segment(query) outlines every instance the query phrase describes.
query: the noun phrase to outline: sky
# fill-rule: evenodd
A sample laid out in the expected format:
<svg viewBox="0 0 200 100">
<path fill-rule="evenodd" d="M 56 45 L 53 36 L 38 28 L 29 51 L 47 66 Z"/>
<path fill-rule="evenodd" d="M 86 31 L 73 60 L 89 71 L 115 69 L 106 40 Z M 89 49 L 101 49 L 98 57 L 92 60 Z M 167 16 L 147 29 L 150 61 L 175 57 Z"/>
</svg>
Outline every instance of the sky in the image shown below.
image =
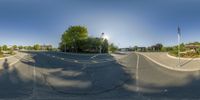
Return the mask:
<svg viewBox="0 0 200 100">
<path fill-rule="evenodd" d="M 166 46 L 171 46 L 177 44 L 177 27 L 180 26 L 181 30 L 181 42 L 187 43 L 188 42 L 200 41 L 200 1 L 198 0 L 0 0 L 0 45 L 6 44 L 7 45 L 32 45 L 37 43 L 40 44 L 51 44 L 57 48 L 60 41 L 61 36 L 66 29 L 70 26 L 75 25 L 81 25 L 87 27 L 90 36 L 99 37 L 103 31 L 109 38 L 109 42 L 115 44 L 120 47 L 139 46 L 149 46 L 157 43 L 161 43 Z"/>
</svg>

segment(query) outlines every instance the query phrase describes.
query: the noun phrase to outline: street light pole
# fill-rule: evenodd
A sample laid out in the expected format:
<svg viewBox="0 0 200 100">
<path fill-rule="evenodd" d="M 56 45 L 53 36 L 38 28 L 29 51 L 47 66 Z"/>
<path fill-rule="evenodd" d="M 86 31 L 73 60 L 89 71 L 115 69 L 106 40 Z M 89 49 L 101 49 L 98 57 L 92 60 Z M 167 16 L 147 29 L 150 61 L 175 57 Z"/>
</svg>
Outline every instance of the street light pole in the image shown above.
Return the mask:
<svg viewBox="0 0 200 100">
<path fill-rule="evenodd" d="M 178 66 L 180 67 L 180 45 L 181 35 L 181 31 L 179 25 L 178 28 L 178 58 L 179 56 L 178 64 L 179 62 Z"/>
<path fill-rule="evenodd" d="M 104 37 L 104 33 L 102 33 L 100 39 L 101 43 L 99 47 L 100 50 L 99 51 L 100 55 L 102 51 L 102 44 L 104 40 L 103 37 Z"/>
</svg>

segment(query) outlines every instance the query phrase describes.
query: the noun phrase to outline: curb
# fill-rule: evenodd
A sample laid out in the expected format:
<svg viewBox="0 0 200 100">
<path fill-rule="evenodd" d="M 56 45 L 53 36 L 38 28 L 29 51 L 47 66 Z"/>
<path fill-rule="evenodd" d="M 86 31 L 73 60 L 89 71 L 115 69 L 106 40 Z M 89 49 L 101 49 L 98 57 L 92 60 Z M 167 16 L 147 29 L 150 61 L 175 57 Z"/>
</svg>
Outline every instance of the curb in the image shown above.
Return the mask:
<svg viewBox="0 0 200 100">
<path fill-rule="evenodd" d="M 169 69 L 175 71 L 188 72 L 200 71 L 200 69 L 184 69 L 171 67 L 168 66 L 160 63 L 149 57 L 141 53 L 137 53 L 147 58 L 153 62 L 167 69 Z"/>
<path fill-rule="evenodd" d="M 192 60 L 190 59 L 195 60 L 200 60 L 200 58 L 181 58 L 183 57 L 179 58 L 182 60 Z M 175 57 L 171 55 L 168 53 L 167 52 L 167 56 L 174 59 L 179 59 L 178 57 Z"/>
</svg>

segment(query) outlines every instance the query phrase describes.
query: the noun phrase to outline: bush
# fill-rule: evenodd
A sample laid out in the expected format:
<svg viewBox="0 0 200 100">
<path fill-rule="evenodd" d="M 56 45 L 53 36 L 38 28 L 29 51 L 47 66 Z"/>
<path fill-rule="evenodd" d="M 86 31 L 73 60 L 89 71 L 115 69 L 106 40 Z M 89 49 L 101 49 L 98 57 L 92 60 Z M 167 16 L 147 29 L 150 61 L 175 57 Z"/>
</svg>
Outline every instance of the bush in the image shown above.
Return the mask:
<svg viewBox="0 0 200 100">
<path fill-rule="evenodd" d="M 187 52 L 185 53 L 180 53 L 180 57 L 191 58 L 192 57 L 193 58 L 200 57 L 199 53 L 195 52 Z M 170 55 L 178 57 L 178 51 L 170 51 L 169 53 Z"/>
<path fill-rule="evenodd" d="M 3 52 L 0 51 L 0 58 L 3 57 Z"/>
<path fill-rule="evenodd" d="M 13 55 L 16 53 L 12 50 L 9 50 L 8 54 Z"/>
<path fill-rule="evenodd" d="M 173 56 L 178 56 L 178 51 L 177 50 L 173 50 L 168 53 Z"/>
<path fill-rule="evenodd" d="M 199 54 L 195 52 L 189 52 L 181 54 L 181 57 L 187 57 L 185 58 L 192 57 L 194 58 L 199 57 Z"/>
</svg>

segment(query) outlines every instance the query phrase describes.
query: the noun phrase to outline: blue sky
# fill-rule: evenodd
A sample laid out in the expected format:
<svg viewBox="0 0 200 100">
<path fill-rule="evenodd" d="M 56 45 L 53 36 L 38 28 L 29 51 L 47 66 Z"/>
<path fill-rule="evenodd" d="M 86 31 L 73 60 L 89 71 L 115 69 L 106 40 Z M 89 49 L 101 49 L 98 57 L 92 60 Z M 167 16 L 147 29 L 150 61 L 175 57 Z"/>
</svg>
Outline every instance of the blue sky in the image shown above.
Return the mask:
<svg viewBox="0 0 200 100">
<path fill-rule="evenodd" d="M 161 43 L 167 46 L 169 46 L 177 44 L 177 26 L 180 25 L 182 34 L 182 42 L 187 42 L 200 41 L 200 5 L 200 1 L 196 0 L 0 0 L 0 45 L 6 44 L 9 45 L 17 44 L 18 45 L 32 45 L 36 43 L 43 44 L 51 44 L 57 47 L 60 40 L 61 34 L 71 25 L 82 25 L 88 27 L 89 35 L 94 36 L 99 36 L 103 32 L 109 37 L 109 41 L 114 43 L 120 47 L 127 47 L 136 45 L 141 46 L 148 46 L 157 43 Z"/>
</svg>

